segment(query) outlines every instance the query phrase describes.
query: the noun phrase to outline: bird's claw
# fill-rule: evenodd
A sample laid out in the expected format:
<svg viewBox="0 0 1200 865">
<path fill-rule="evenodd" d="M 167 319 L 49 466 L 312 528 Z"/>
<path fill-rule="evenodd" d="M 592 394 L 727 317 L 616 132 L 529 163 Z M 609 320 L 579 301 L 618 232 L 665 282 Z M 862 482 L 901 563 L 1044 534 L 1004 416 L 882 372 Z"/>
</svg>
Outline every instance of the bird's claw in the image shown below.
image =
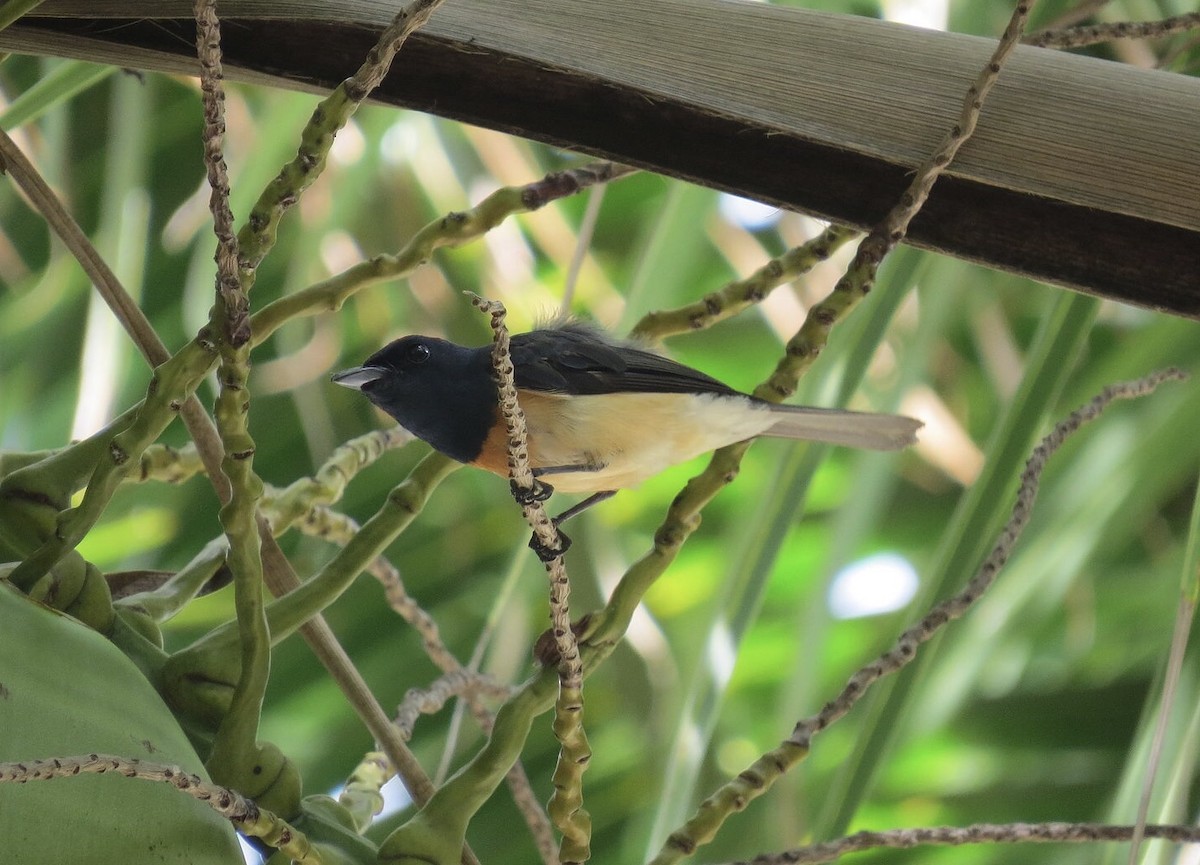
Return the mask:
<svg viewBox="0 0 1200 865">
<path fill-rule="evenodd" d="M 543 563 L 547 564 L 564 555 L 571 545 L 572 541 L 566 534 L 559 530 L 557 531 L 558 547 L 554 548 L 547 545 L 540 539 L 536 532 L 531 535 L 529 546 Z"/>
<path fill-rule="evenodd" d="M 514 480 L 510 480 L 510 488 L 513 497 L 520 506 L 527 507 L 540 502 L 544 502 L 549 499 L 553 492 L 553 487 L 534 478 L 532 486 L 528 488 L 521 486 Z"/>
</svg>

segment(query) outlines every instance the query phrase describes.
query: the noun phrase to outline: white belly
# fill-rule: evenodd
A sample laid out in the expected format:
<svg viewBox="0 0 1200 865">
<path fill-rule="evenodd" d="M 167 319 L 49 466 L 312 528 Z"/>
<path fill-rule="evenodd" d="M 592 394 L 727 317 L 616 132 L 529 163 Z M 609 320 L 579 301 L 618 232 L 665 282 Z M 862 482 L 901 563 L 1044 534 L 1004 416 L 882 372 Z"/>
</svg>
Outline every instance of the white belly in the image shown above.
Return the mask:
<svg viewBox="0 0 1200 865">
<path fill-rule="evenodd" d="M 584 492 L 631 487 L 675 464 L 726 445 L 761 434 L 777 420 L 769 409 L 743 398 L 687 394 L 629 393 L 588 396 L 557 397 L 550 395 L 527 395 L 523 402 L 529 426 L 530 457 L 535 466 L 596 466 L 594 471 L 553 472 L 543 476 L 545 481 L 562 492 Z"/>
</svg>

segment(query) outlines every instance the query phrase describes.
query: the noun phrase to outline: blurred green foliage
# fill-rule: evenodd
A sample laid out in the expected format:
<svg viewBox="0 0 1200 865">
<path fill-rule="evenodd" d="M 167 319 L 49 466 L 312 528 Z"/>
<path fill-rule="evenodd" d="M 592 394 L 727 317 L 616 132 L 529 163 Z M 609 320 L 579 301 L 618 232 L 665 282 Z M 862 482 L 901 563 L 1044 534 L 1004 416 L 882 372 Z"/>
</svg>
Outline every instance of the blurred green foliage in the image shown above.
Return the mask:
<svg viewBox="0 0 1200 865">
<path fill-rule="evenodd" d="M 855 363 L 866 365 L 851 406 L 915 414 L 928 422 L 925 445 L 898 457 L 807 450 L 770 441 L 752 448 L 739 479 L 706 512 L 704 525 L 650 595 L 626 642 L 586 685 L 586 722 L 595 755 L 584 782 L 599 861 L 641 862 L 706 793 L 781 739 L 922 611 L 914 607 L 870 618 L 837 619 L 826 601 L 831 580 L 844 565 L 883 550 L 902 554 L 926 582 L 965 489 L 1002 445 L 991 440 L 1022 382 L 1044 371 L 1030 366 L 1031 351 L 1063 292 L 979 267 L 901 248 L 886 265 L 877 288 L 802 384 L 802 399 L 828 404 Z M 1189 384 L 1168 386 L 1141 403 L 1119 406 L 1069 444 L 1049 468 L 1032 525 L 998 584 L 969 617 L 933 643 L 898 712 L 867 704 L 818 739 L 811 758 L 747 813 L 735 816 L 701 861 L 743 857 L 851 829 L 1014 820 L 1133 820 L 1174 617 L 1200 446 L 1200 404 Z M 50 78 L 86 87 L 67 102 L 58 90 L 13 133 L 133 293 L 170 349 L 179 348 L 205 320 L 212 295 L 212 244 L 200 156 L 199 90 L 191 79 L 100 70 L 64 61 L 11 57 L 0 68 L 0 86 L 9 102 Z M 335 314 L 290 323 L 254 354 L 252 428 L 259 474 L 280 487 L 313 471 L 340 442 L 386 422 L 365 401 L 328 383 L 329 371 L 357 362 L 395 335 L 421 331 L 481 345 L 487 322 L 462 299 L 464 289 L 504 301 L 517 331 L 558 310 L 587 195 L 508 221 L 479 244 L 441 253 L 409 280 L 368 289 Z M 258 308 L 374 254 L 396 250 L 425 222 L 474 203 L 498 185 L 525 183 L 578 160 L 568 152 L 416 114 L 368 106 L 339 137 L 328 170 L 281 227 L 279 246 L 262 266 L 252 302 Z M 7 182 L 0 186 L 0 449 L 51 449 L 85 435 L 141 398 L 150 374 L 70 258 Z M 448 480 L 388 554 L 457 655 L 508 682 L 532 670 L 529 648 L 546 623 L 544 578 L 505 483 L 465 470 Z M 649 310 L 687 304 L 815 233 L 810 220 L 778 212 L 753 231 L 729 219 L 716 193 L 641 174 L 607 187 L 570 310 L 624 327 Z M 293 637 L 276 649 L 262 732 L 302 765 L 307 793 L 334 789 L 373 743 L 303 643 Z M 104 570 L 178 569 L 220 530 L 213 491 L 198 477 L 176 487 L 149 484 L 124 488 L 80 550 Z M 1065 374 L 1050 411 L 1023 418 L 1042 429 L 1108 383 L 1167 365 L 1200 369 L 1196 323 L 1099 302 L 1076 355 L 1045 358 Z M 769 372 L 783 342 L 838 275 L 835 261 L 741 318 L 667 342 L 672 355 L 747 391 Z M 596 608 L 625 567 L 645 551 L 668 503 L 697 465 L 674 469 L 590 512 L 572 533 L 573 609 Z M 385 709 L 438 675 L 415 635 L 387 608 L 378 584 L 364 576 L 326 614 Z M 231 85 L 227 152 L 238 219 L 293 149 L 314 97 Z M 1188 822 L 1196 812 L 1197 667 L 1187 656 L 1150 818 Z M 1116 850 L 993 847 L 866 854 L 861 862 L 1093 862 L 1123 855 Z M 503 789 L 474 821 L 469 840 L 486 863 L 529 861 L 534 852 Z M 425 767 L 458 766 L 482 741 L 474 723 L 446 711 L 419 723 L 412 745 Z M 386 456 L 351 484 L 341 509 L 362 522 L 424 451 L 416 443 Z M 228 590 L 195 602 L 167 628 L 168 649 L 182 647 L 233 613 Z M 538 796 L 546 800 L 556 747 L 548 722 L 536 725 L 524 759 Z M 1008 3 L 951 3 L 952 28 L 993 34 L 1008 14 Z M 325 543 L 289 534 L 280 543 L 303 577 L 332 555 Z M 859 360 L 855 346 L 877 306 L 894 304 L 879 351 Z M 1112 2 L 1111 17 L 1154 18 L 1187 4 Z M 992 531 L 1012 505 L 1008 493 L 982 503 Z M 1068 5 L 1048 2 L 1038 13 L 1048 23 Z M 176 423 L 163 438 L 183 445 L 187 433 Z M 1173 68 L 1196 67 L 1194 45 Z M 865 741 L 878 742 L 864 760 L 853 756 Z"/>
</svg>

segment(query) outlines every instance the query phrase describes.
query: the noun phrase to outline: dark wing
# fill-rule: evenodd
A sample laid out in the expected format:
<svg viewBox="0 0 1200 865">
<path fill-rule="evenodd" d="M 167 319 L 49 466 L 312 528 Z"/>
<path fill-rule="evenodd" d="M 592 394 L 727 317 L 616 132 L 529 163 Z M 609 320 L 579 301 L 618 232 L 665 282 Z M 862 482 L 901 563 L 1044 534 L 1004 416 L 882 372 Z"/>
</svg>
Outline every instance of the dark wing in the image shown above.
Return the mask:
<svg viewBox="0 0 1200 865">
<path fill-rule="evenodd" d="M 578 395 L 630 392 L 738 394 L 735 390 L 696 370 L 635 346 L 617 341 L 602 331 L 584 323 L 570 322 L 513 336 L 510 344 L 517 387 L 534 391 Z"/>
</svg>

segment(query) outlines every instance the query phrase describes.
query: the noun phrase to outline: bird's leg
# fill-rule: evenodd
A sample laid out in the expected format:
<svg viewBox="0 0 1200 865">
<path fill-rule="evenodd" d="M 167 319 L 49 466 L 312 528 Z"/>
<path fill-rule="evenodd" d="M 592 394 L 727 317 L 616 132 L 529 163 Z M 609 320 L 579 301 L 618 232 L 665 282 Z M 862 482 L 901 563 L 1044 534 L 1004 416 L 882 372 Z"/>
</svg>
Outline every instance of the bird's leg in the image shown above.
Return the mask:
<svg viewBox="0 0 1200 865">
<path fill-rule="evenodd" d="M 539 480 L 542 476 L 579 472 L 598 472 L 606 468 L 606 463 L 595 459 L 590 459 L 584 463 L 533 468 L 534 489 L 526 491 L 510 482 L 514 497 L 522 506 L 547 500 L 554 490 L 552 486 Z M 573 541 L 560 529 L 561 523 L 591 506 L 614 495 L 616 491 L 603 491 L 594 494 L 552 519 L 559 538 L 559 548 L 551 549 L 541 542 L 535 533 L 530 540 L 529 545 L 542 562 L 546 563 L 564 554 Z"/>
<path fill-rule="evenodd" d="M 567 520 L 581 513 L 594 505 L 599 503 L 612 497 L 616 494 L 616 490 L 606 490 L 597 492 L 569 508 L 561 514 L 553 518 L 553 521 L 557 527 Z"/>
<path fill-rule="evenodd" d="M 596 492 L 552 519 L 558 535 L 560 546 L 556 549 L 549 548 L 541 542 L 536 533 L 532 535 L 529 544 L 530 548 L 536 553 L 541 561 L 548 562 L 561 555 L 568 549 L 572 542 L 570 537 L 560 529 L 562 523 L 594 505 L 615 495 L 615 490 Z"/>
<path fill-rule="evenodd" d="M 553 466 L 545 466 L 533 468 L 532 471 L 535 477 L 540 477 L 545 475 L 581 472 L 589 472 L 593 473 L 601 471 L 607 467 L 607 463 L 589 454 L 584 453 L 585 461 L 578 463 Z"/>
</svg>

